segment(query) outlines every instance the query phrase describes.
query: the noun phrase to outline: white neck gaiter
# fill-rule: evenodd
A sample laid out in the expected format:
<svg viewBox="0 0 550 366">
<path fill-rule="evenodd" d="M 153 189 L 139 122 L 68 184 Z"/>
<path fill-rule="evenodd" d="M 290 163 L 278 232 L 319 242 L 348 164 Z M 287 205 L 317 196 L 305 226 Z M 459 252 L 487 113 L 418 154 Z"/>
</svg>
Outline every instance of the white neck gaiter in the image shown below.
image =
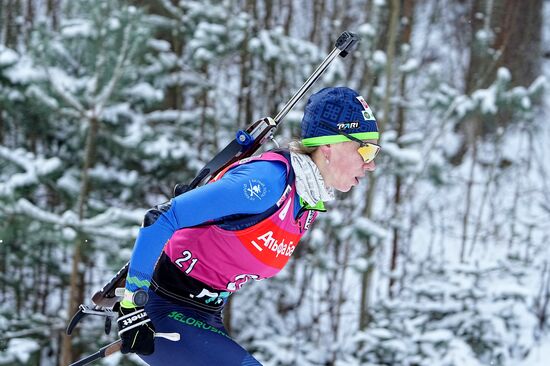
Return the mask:
<svg viewBox="0 0 550 366">
<path fill-rule="evenodd" d="M 291 163 L 295 173 L 296 179 L 296 186 L 297 192 L 301 198 L 311 206 L 315 206 L 320 201 L 326 202 L 329 201 L 334 200 L 334 191 L 332 188 L 326 187 L 324 180 L 318 168 L 309 155 L 299 153 L 291 152 Z"/>
</svg>

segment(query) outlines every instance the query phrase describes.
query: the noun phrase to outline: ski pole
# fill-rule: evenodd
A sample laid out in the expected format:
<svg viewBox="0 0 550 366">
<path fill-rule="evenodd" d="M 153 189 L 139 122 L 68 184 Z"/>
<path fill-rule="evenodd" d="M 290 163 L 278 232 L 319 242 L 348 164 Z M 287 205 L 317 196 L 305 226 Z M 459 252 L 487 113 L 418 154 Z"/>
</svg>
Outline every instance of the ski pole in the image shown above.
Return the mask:
<svg viewBox="0 0 550 366">
<path fill-rule="evenodd" d="M 92 362 L 101 358 L 103 358 L 120 351 L 122 346 L 122 341 L 123 340 L 119 339 L 103 347 L 97 352 L 86 357 L 69 365 L 70 366 L 82 366 L 87 365 Z M 155 333 L 154 337 L 159 337 L 167 339 L 173 341 L 180 341 L 180 333 Z"/>
</svg>

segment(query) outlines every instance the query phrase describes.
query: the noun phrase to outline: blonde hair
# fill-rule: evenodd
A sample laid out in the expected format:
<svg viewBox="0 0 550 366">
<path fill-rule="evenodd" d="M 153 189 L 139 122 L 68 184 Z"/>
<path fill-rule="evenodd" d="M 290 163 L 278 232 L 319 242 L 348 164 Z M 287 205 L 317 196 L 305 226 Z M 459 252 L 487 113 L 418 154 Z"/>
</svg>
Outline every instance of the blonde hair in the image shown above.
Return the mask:
<svg viewBox="0 0 550 366">
<path fill-rule="evenodd" d="M 295 139 L 296 140 L 292 140 L 289 144 L 289 149 L 291 152 L 304 154 L 309 155 L 313 154 L 318 148 L 318 146 L 310 147 L 304 146 L 301 140 Z"/>
</svg>

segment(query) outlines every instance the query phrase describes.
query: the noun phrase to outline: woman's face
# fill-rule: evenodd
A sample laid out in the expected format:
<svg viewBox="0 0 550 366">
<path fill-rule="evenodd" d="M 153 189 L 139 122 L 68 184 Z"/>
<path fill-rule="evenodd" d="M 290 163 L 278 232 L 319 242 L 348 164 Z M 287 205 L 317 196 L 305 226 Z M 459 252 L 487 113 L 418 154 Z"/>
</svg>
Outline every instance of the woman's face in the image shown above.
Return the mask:
<svg viewBox="0 0 550 366">
<path fill-rule="evenodd" d="M 357 150 L 360 147 L 358 143 L 353 141 L 345 142 L 321 146 L 320 148 L 325 157 L 328 162 L 324 176 L 325 182 L 327 185 L 341 192 L 347 192 L 354 186 L 358 185 L 360 179 L 364 177 L 367 171 L 375 171 L 375 165 L 374 161 L 365 164 L 363 159 Z M 377 143 L 377 140 L 365 140 L 368 142 Z"/>
</svg>

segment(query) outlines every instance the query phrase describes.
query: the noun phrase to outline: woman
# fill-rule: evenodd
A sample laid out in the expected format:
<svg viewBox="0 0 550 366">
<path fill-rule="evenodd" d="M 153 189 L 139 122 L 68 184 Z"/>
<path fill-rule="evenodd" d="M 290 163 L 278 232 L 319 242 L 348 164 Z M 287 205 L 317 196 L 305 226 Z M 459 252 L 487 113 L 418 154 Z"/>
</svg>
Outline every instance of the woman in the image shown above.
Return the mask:
<svg viewBox="0 0 550 366">
<path fill-rule="evenodd" d="M 350 88 L 326 88 L 311 96 L 306 106 L 302 122 L 302 140 L 291 144 L 290 151 L 272 151 L 233 164 L 206 185 L 176 197 L 166 204 L 149 211 L 137 238 L 130 264 L 124 297 L 120 304 L 119 333 L 123 342 L 122 353 L 134 352 L 151 365 L 261 365 L 251 355 L 228 336 L 222 323 L 221 313 L 228 296 L 242 287 L 246 282 L 271 277 L 281 270 L 320 211 L 325 211 L 323 203 L 334 199 L 334 190 L 348 192 L 369 171 L 375 170 L 374 159 L 380 148 L 376 143 L 379 137 L 376 121 L 365 100 Z M 178 332 L 182 338 L 177 342 L 153 337 L 155 332 Z"/>
</svg>

